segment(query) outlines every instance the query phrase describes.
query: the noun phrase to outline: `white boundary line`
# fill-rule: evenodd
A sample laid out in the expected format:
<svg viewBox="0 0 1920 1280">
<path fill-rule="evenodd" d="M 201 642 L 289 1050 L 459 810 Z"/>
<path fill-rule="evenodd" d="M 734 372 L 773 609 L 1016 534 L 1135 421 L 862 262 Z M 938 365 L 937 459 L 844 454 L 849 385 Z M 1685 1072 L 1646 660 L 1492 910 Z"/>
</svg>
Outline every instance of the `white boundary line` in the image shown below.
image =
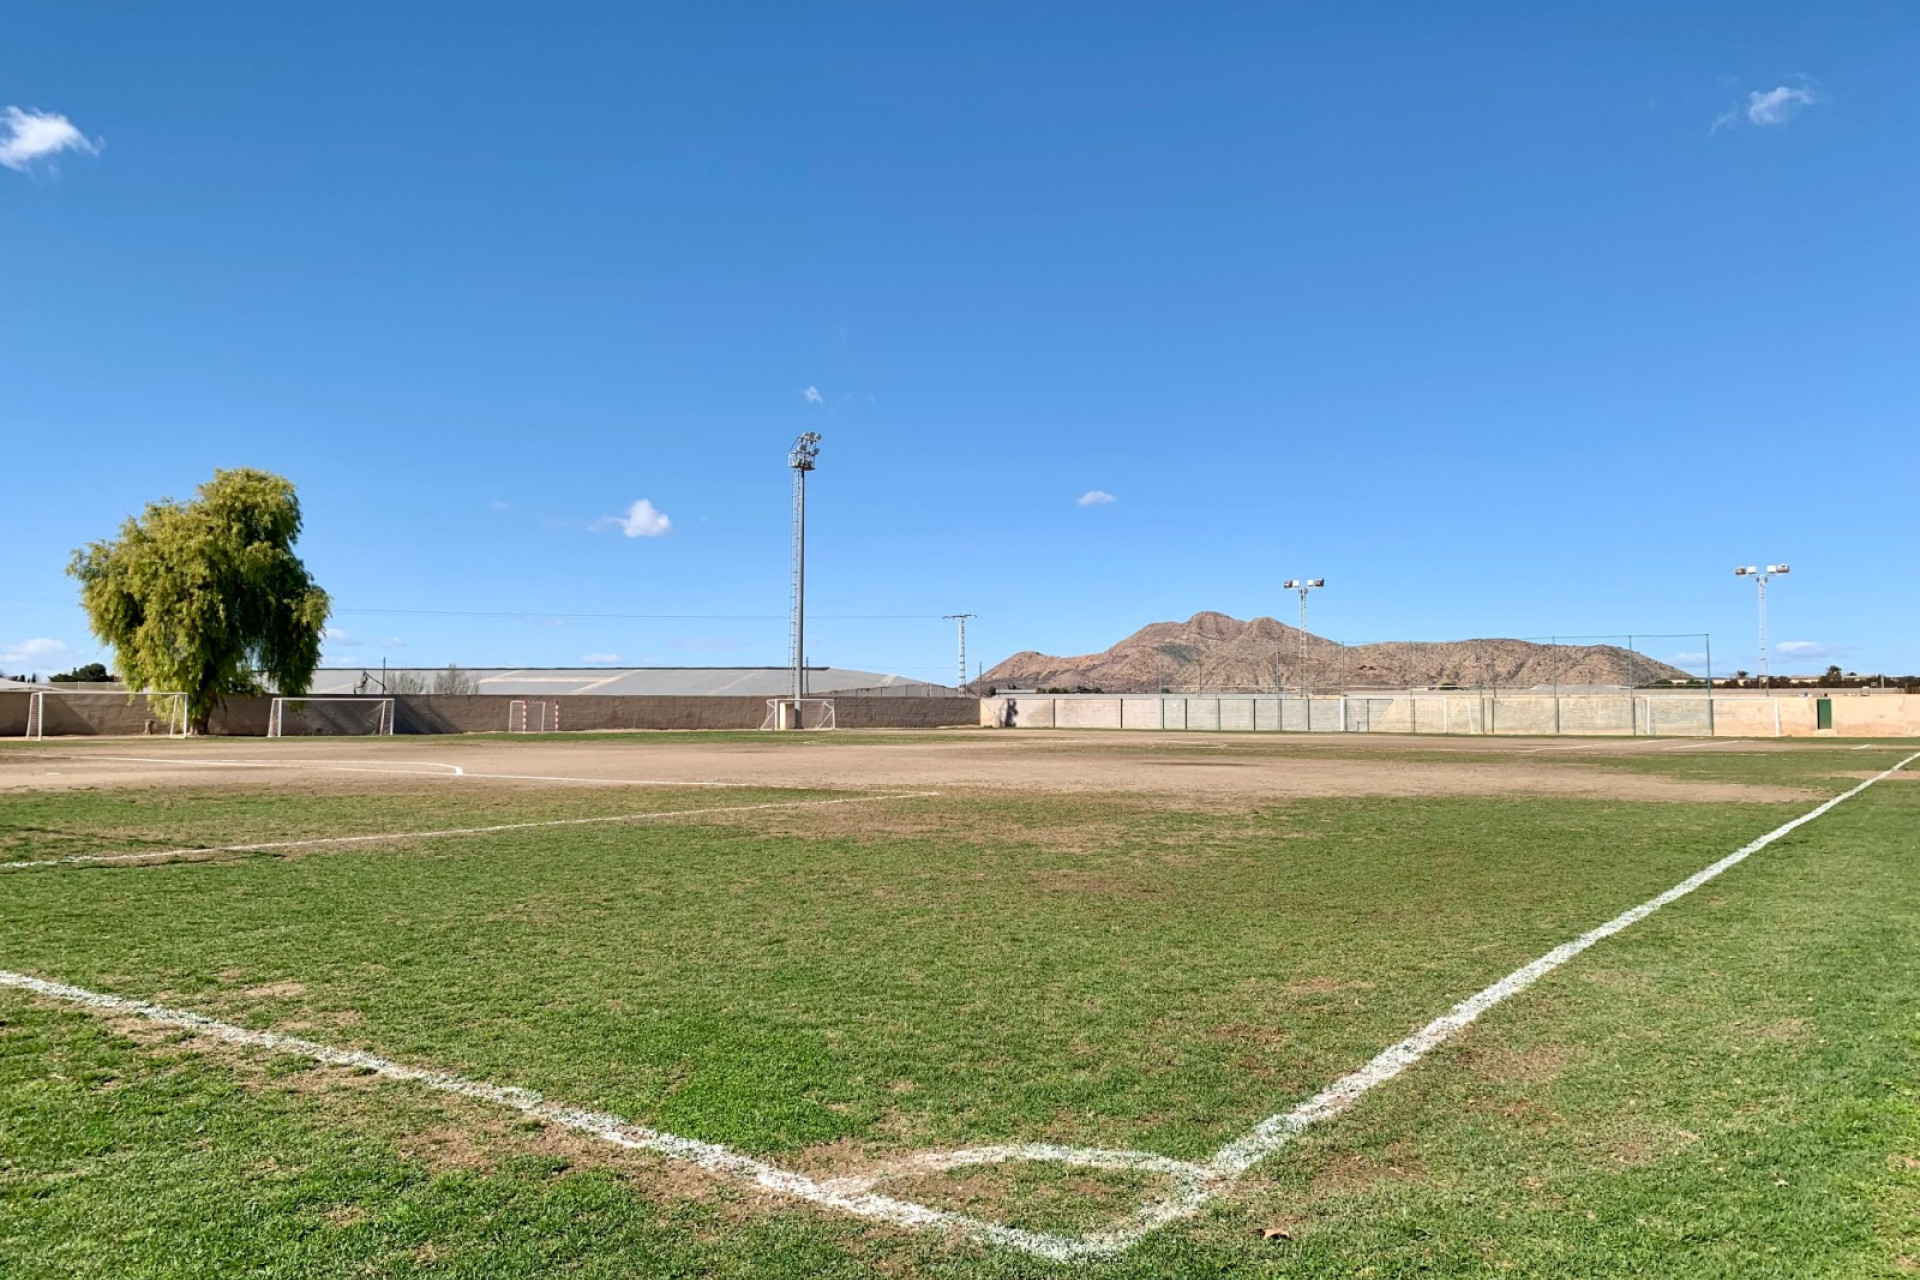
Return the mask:
<svg viewBox="0 0 1920 1280">
<path fill-rule="evenodd" d="M 204 846 L 0 863 L 0 871 L 23 870 L 78 865 L 142 864 L 159 865 L 174 861 L 199 860 L 221 853 L 249 853 L 483 835 L 530 829 L 638 822 L 665 818 L 694 817 L 710 814 L 789 809 L 939 796 L 939 792 L 900 792 L 864 796 L 647 812 L 630 814 L 540 820 L 460 828 L 297 839 L 218 846 Z"/>
<path fill-rule="evenodd" d="M 1917 752 L 1883 772 L 1765 834 L 1662 893 L 1541 956 L 1453 1007 L 1449 1012 L 1379 1054 L 1362 1068 L 1341 1078 L 1297 1107 L 1262 1121 L 1241 1138 L 1217 1151 L 1208 1164 L 1224 1176 L 1238 1175 L 1288 1143 L 1308 1126 L 1341 1113 L 1372 1089 L 1391 1080 L 1462 1031 L 1489 1009 L 1522 991 L 1600 941 L 1627 928 L 1705 884 L 1787 834 L 1816 819 L 1919 759 Z"/>
<path fill-rule="evenodd" d="M 192 1013 L 0 970 L 0 984 L 95 1008 L 130 1014 L 237 1043 L 355 1068 L 511 1108 L 627 1147 L 652 1151 L 824 1207 L 901 1226 L 940 1227 L 1056 1261 L 1112 1257 L 1160 1227 L 1195 1214 L 1233 1181 L 1315 1124 L 1342 1114 L 1373 1089 L 1389 1082 L 1468 1027 L 1490 1008 L 1523 991 L 1589 948 L 1702 886 L 1769 845 L 1920 759 L 1920 752 L 1763 835 L 1664 892 L 1510 973 L 1289 1111 L 1271 1116 L 1197 1166 L 1153 1153 L 1025 1144 L 922 1153 L 861 1177 L 818 1180 L 742 1155 L 722 1146 L 631 1125 L 619 1117 L 556 1104 L 528 1090 L 499 1086 L 270 1032 L 251 1031 Z M 1168 1196 L 1148 1202 L 1109 1229 L 1075 1237 L 1030 1231 L 873 1193 L 871 1187 L 886 1177 L 1011 1161 L 1055 1161 L 1079 1166 L 1166 1174 L 1173 1183 Z"/>
<path fill-rule="evenodd" d="M 755 783 L 699 780 L 591 778 L 550 775 L 530 775 L 495 773 L 469 773 L 463 767 L 447 763 L 416 760 L 394 760 L 394 765 L 423 765 L 430 769 L 450 770 L 450 773 L 430 773 L 423 769 L 376 767 L 389 763 L 382 761 L 355 761 L 332 763 L 303 760 L 257 761 L 218 759 L 177 759 L 91 754 L 84 757 L 65 757 L 61 758 L 173 765 L 207 768 L 282 769 L 388 774 L 399 776 L 457 777 L 475 779 L 544 781 L 616 786 L 698 787 L 735 789 L 760 785 Z"/>
<path fill-rule="evenodd" d="M 577 1130 L 621 1147 L 654 1152 L 723 1175 L 730 1175 L 772 1191 L 856 1216 L 911 1227 L 946 1227 L 974 1237 L 1063 1260 L 1106 1250 L 1086 1245 L 1103 1237 L 1072 1238 L 1028 1231 L 874 1193 L 862 1186 L 873 1179 L 819 1180 L 741 1154 L 726 1147 L 635 1125 L 618 1116 L 554 1102 L 531 1090 L 488 1083 L 448 1072 L 406 1065 L 362 1051 L 343 1049 L 279 1033 L 249 1030 L 187 1011 L 0 970 L 0 984 L 107 1012 L 130 1015 L 232 1043 L 365 1071 L 390 1079 L 420 1084 L 433 1090 L 514 1109 L 539 1120 Z M 1196 1184 L 1206 1178 L 1196 1165 L 1144 1155 L 1130 1167 L 1169 1173 Z M 984 1148 L 976 1151 L 947 1153 L 944 1168 L 994 1162 L 1006 1149 Z M 1062 1148 L 1056 1158 L 1087 1164 L 1087 1153 Z M 1167 1219 L 1157 1216 L 1151 1225 L 1127 1229 L 1141 1234 Z M 1018 1158 L 1045 1158 L 1023 1153 Z"/>
</svg>

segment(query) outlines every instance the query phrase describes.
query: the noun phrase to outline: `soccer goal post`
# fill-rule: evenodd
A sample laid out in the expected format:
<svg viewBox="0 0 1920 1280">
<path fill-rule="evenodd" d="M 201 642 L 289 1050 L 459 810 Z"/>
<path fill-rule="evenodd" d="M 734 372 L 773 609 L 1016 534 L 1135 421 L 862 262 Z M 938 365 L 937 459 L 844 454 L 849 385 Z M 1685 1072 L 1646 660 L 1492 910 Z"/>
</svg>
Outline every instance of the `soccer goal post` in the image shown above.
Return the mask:
<svg viewBox="0 0 1920 1280">
<path fill-rule="evenodd" d="M 310 696 L 306 697 L 274 697 L 270 703 L 267 733 L 268 738 L 302 736 L 391 736 L 394 732 L 394 699 L 357 696 Z"/>
<path fill-rule="evenodd" d="M 558 732 L 561 728 L 561 707 L 559 701 L 534 699 L 513 699 L 508 705 L 508 733 L 523 733 Z"/>
<path fill-rule="evenodd" d="M 64 690 L 58 688 L 33 690 L 29 697 L 23 737 L 43 740 L 48 734 L 131 735 L 186 737 L 189 731 L 187 694 L 176 692 L 127 692 L 111 690 Z"/>
<path fill-rule="evenodd" d="M 799 698 L 767 698 L 767 711 L 761 730 L 788 729 L 835 729 L 837 725 L 835 700 L 830 698 Z"/>
</svg>

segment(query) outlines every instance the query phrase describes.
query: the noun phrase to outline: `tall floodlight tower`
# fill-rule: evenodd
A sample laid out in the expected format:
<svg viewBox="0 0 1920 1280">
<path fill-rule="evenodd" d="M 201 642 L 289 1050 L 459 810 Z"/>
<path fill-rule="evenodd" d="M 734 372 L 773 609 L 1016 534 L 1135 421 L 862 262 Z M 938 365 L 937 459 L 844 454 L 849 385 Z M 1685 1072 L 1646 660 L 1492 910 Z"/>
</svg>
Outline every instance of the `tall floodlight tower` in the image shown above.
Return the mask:
<svg viewBox="0 0 1920 1280">
<path fill-rule="evenodd" d="M 964 688 L 967 682 L 965 673 L 966 657 L 966 632 L 967 620 L 978 616 L 970 613 L 961 613 L 953 615 L 944 615 L 944 619 L 956 621 L 958 634 L 957 688 Z"/>
<path fill-rule="evenodd" d="M 1323 578 L 1309 579 L 1292 579 L 1284 581 L 1283 588 L 1298 591 L 1300 604 L 1299 609 L 1300 686 L 1302 698 L 1309 696 L 1306 673 L 1307 625 L 1307 604 L 1309 591 L 1326 586 Z"/>
<path fill-rule="evenodd" d="M 1789 574 L 1790 566 L 1786 564 L 1770 564 L 1762 568 L 1758 566 L 1745 566 L 1734 569 L 1736 576 L 1753 578 L 1757 582 L 1758 598 L 1759 680 L 1762 688 L 1770 687 L 1768 664 L 1766 602 L 1767 584 L 1773 576 Z"/>
<path fill-rule="evenodd" d="M 807 474 L 815 468 L 821 436 L 815 432 L 806 432 L 797 438 L 789 454 L 789 466 L 793 473 L 793 530 L 790 634 L 793 684 L 792 728 L 801 726 L 801 701 L 806 695 L 804 623 L 805 553 L 805 499 Z"/>
</svg>

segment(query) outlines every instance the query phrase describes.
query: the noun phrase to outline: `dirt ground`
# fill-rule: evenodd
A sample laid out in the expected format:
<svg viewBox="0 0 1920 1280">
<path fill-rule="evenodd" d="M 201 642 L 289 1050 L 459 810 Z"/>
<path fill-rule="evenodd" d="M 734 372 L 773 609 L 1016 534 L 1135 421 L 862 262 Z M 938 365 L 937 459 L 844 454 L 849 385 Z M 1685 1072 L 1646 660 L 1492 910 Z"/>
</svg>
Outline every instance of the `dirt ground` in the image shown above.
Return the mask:
<svg viewBox="0 0 1920 1280">
<path fill-rule="evenodd" d="M 1118 793 L 1220 802 L 1302 797 L 1547 796 L 1658 801 L 1791 801 L 1808 797 L 1795 788 L 1678 779 L 1584 764 L 1581 757 L 1694 750 L 1767 752 L 1781 749 L 1771 742 L 1669 740 L 1455 739 L 1294 734 L 1280 740 L 1199 734 L 1016 733 L 946 730 L 745 742 L 676 735 L 523 742 L 459 738 L 256 740 L 87 739 L 37 744 L 0 751 L 0 792 L 206 784 L 221 778 L 247 790 L 293 778 L 374 784 L 382 774 L 410 781 L 438 775 L 458 784 L 712 785 L 892 790 Z"/>
</svg>

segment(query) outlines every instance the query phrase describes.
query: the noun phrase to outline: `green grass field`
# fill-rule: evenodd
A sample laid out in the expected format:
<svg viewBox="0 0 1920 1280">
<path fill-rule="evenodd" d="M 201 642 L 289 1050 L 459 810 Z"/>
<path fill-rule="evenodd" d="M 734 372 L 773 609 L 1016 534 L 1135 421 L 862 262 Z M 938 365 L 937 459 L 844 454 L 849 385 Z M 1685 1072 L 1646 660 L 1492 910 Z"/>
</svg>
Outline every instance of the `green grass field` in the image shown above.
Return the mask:
<svg viewBox="0 0 1920 1280">
<path fill-rule="evenodd" d="M 138 865 L 46 867 L 0 876 L 0 967 L 527 1089 L 823 1176 L 919 1150 L 1033 1141 L 1152 1151 L 1195 1162 L 1528 960 L 1657 893 L 1911 751 L 1908 747 L 1538 758 L 1541 765 L 1798 788 L 1794 802 L 1661 803 L 1515 796 L 1342 797 L 1204 805 L 1127 794 L 979 792 L 836 806 L 745 809 L 834 798 L 828 790 L 448 786 L 438 780 L 278 779 L 0 793 L 0 862 L 655 812 L 679 816 Z M 1902 1276 L 1920 1255 L 1920 784 L 1898 777 L 1865 793 L 1498 1007 L 1453 1043 L 1273 1157 L 1208 1206 L 1110 1260 L 1060 1265 L 1002 1247 L 833 1214 L 475 1102 L 0 989 L 0 1275 L 39 1276 L 1782 1276 Z M 900 1181 L 888 1193 L 1042 1231 L 1086 1231 L 1127 1211 L 1150 1178 L 1024 1163 Z M 519 744 L 532 773 L 543 744 Z"/>
</svg>

